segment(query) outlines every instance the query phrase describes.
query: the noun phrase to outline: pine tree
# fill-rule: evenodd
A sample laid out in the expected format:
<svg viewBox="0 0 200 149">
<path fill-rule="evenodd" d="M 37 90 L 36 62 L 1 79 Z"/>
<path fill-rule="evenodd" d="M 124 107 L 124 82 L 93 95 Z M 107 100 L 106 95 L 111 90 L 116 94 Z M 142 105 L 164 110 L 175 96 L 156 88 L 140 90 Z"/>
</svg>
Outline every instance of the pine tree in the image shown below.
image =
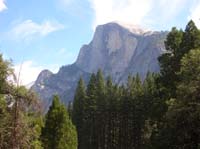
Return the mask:
<svg viewBox="0 0 200 149">
<path fill-rule="evenodd" d="M 193 21 L 191 21 L 193 20 L 189 21 L 185 29 L 185 32 L 184 32 L 182 41 L 181 46 L 181 59 L 182 57 L 185 53 L 187 53 L 192 49 L 200 48 L 200 32 Z"/>
<path fill-rule="evenodd" d="M 200 74 L 199 66 L 200 62 L 199 61 L 200 54 L 199 50 L 200 44 L 200 32 L 195 25 L 193 21 L 190 21 L 187 25 L 182 38 L 180 46 L 177 51 L 176 58 L 173 54 L 171 57 L 176 60 L 176 64 L 174 61 L 167 60 L 168 63 L 161 63 L 164 64 L 162 67 L 166 70 L 171 67 L 171 71 L 175 77 L 169 82 L 170 77 L 166 77 L 162 72 L 161 77 L 162 79 L 166 79 L 166 84 L 162 84 L 164 88 L 170 87 L 172 81 L 173 86 L 169 92 L 172 96 L 168 96 L 168 100 L 166 102 L 168 106 L 168 111 L 163 116 L 163 120 L 161 125 L 159 126 L 153 142 L 155 144 L 154 148 L 161 148 L 165 149 L 170 148 L 199 148 L 200 138 L 199 133 L 200 120 L 199 99 L 200 98 L 199 93 L 199 88 L 200 90 L 199 83 L 200 83 L 199 78 L 199 72 Z M 167 85 L 167 80 L 169 83 Z"/>
<path fill-rule="evenodd" d="M 106 103 L 105 94 L 105 84 L 102 72 L 100 69 L 97 73 L 96 78 L 96 98 L 97 104 L 96 102 L 97 108 L 95 115 L 95 123 L 96 121 L 95 130 L 95 136 L 96 140 L 95 142 L 97 143 L 95 148 L 100 148 L 98 149 L 104 148 L 105 142 L 105 127 L 106 123 L 105 118 L 106 114 L 105 107 Z"/>
<path fill-rule="evenodd" d="M 199 134 L 200 130 L 199 125 L 200 127 L 200 117 L 199 94 L 200 82 L 199 78 L 200 70 L 199 63 L 200 65 L 200 50 L 192 50 L 182 58 L 180 72 L 177 74 L 180 76 L 180 80 L 177 86 L 177 99 L 170 99 L 168 102 L 168 110 L 166 114 L 166 118 L 162 128 L 160 131 L 158 142 L 158 148 L 170 148 L 174 149 L 179 148 L 199 148 L 200 140 L 199 141 L 200 136 Z"/>
<path fill-rule="evenodd" d="M 106 99 L 106 104 L 104 105 L 106 109 L 106 113 L 104 115 L 104 120 L 106 124 L 105 123 L 106 130 L 105 134 L 106 133 L 104 137 L 106 138 L 105 143 L 106 141 L 105 146 L 108 148 L 106 149 L 112 148 L 114 149 L 119 148 L 119 128 L 119 109 L 118 105 L 120 96 L 116 93 L 118 93 L 118 89 L 117 87 L 113 85 L 111 77 L 108 77 L 106 84 L 106 95 L 105 93 Z"/>
<path fill-rule="evenodd" d="M 195 25 L 195 24 L 192 20 L 190 21 L 189 21 L 186 27 L 184 32 L 181 30 L 177 30 L 176 28 L 172 28 L 171 32 L 168 35 L 165 44 L 166 49 L 168 52 L 160 56 L 159 59 L 160 64 L 161 68 L 161 75 L 160 80 L 162 84 L 163 92 L 163 94 L 169 94 L 165 96 L 176 98 L 176 85 L 179 80 L 179 78 L 177 74 L 178 73 L 180 69 L 180 65 L 182 57 L 186 54 L 192 49 L 199 48 L 200 46 L 200 32 Z"/>
<path fill-rule="evenodd" d="M 58 96 L 54 96 L 52 104 L 46 116 L 46 120 L 44 128 L 42 130 L 42 135 L 41 135 L 43 146 L 46 149 L 76 149 L 77 147 L 77 137 L 76 130 L 71 121 L 69 118 L 69 116 L 66 109 L 64 105 L 60 103 L 59 98 Z"/>
<path fill-rule="evenodd" d="M 163 85 L 159 86 L 161 87 L 163 96 L 165 95 L 164 99 L 165 98 L 169 98 L 171 96 L 175 96 L 176 85 L 176 81 L 178 80 L 176 73 L 179 69 L 180 61 L 180 57 L 182 56 L 181 51 L 181 46 L 183 35 L 183 31 L 181 30 L 177 30 L 174 26 L 168 35 L 165 43 L 166 50 L 168 51 L 168 52 L 160 56 L 158 59 L 160 63 L 160 70 L 161 76 L 159 82 Z"/>
<path fill-rule="evenodd" d="M 96 132 L 94 125 L 95 127 L 95 116 L 97 108 L 96 105 L 96 99 L 97 101 L 96 92 L 97 92 L 96 87 L 96 78 L 95 74 L 92 74 L 90 78 L 90 80 L 87 86 L 86 93 L 86 100 L 84 116 L 84 122 L 83 126 L 84 140 L 85 140 L 84 143 L 83 148 L 86 149 L 93 149 L 96 143 L 95 136 L 95 130 Z"/>
<path fill-rule="evenodd" d="M 75 94 L 74 100 L 73 103 L 72 120 L 75 126 L 76 126 L 78 137 L 78 149 L 81 149 L 83 145 L 84 141 L 83 138 L 84 140 L 84 136 L 85 134 L 83 133 L 84 117 L 85 103 L 86 105 L 85 101 L 86 95 L 84 82 L 82 78 L 79 79 L 81 80 L 79 80 Z"/>
<path fill-rule="evenodd" d="M 162 96 L 160 96 L 160 88 L 158 84 L 157 80 L 159 76 L 158 74 L 151 73 L 147 73 L 146 79 L 144 80 L 143 85 L 143 89 L 144 93 L 142 97 L 142 101 L 141 101 L 143 106 L 142 106 L 144 110 L 143 114 L 145 118 L 145 126 L 143 130 L 143 148 L 154 148 L 154 141 L 157 143 L 154 139 L 157 134 L 159 128 L 163 123 L 163 118 L 167 110 L 167 105 L 165 99 L 162 98 Z"/>
</svg>

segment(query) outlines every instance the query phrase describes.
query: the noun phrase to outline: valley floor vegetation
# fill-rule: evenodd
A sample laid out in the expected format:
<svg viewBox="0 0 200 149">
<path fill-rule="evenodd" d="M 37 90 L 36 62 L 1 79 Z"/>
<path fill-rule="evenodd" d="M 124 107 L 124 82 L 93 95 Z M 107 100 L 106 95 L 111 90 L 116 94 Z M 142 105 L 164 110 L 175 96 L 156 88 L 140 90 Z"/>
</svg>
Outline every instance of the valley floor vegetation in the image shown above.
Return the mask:
<svg viewBox="0 0 200 149">
<path fill-rule="evenodd" d="M 89 83 L 86 85 L 81 77 L 79 81 L 74 97 L 73 103 L 68 105 L 68 108 L 60 101 L 58 96 L 54 95 L 51 105 L 46 114 L 42 113 L 40 101 L 36 95 L 31 91 L 22 86 L 16 85 L 7 79 L 12 76 L 16 82 L 10 62 L 3 59 L 2 54 L 0 57 L 0 149 L 99 149 L 200 149 L 200 32 L 191 20 L 187 25 L 184 31 L 173 28 L 169 33 L 165 42 L 167 52 L 162 55 L 158 58 L 160 65 L 160 74 L 148 73 L 145 80 L 141 80 L 139 75 L 133 76 L 129 76 L 126 84 L 118 85 L 113 82 L 111 77 L 104 78 L 103 74 L 100 69 L 96 74 L 91 74 Z"/>
</svg>

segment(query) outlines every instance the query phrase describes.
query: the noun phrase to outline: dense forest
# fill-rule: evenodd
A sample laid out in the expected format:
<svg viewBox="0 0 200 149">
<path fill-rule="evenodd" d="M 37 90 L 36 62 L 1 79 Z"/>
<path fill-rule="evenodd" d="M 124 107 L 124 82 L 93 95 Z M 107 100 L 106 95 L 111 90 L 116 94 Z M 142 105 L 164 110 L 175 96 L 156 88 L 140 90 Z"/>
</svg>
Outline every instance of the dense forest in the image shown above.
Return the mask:
<svg viewBox="0 0 200 149">
<path fill-rule="evenodd" d="M 121 85 L 115 84 L 109 76 L 105 78 L 100 70 L 95 74 L 91 75 L 89 83 L 85 84 L 82 78 L 79 80 L 74 98 L 73 103 L 68 105 L 68 108 L 60 101 L 57 95 L 53 96 L 52 104 L 46 113 L 42 113 L 40 99 L 31 91 L 22 86 L 19 86 L 12 69 L 11 63 L 0 56 L 0 149 L 77 149 L 173 149 L 200 149 L 200 32 L 191 20 L 187 25 L 184 31 L 174 27 L 169 33 L 165 42 L 167 52 L 159 57 L 160 69 L 160 74 L 148 73 L 145 80 L 141 80 L 139 75 L 133 76 L 128 76 L 126 84 Z"/>
</svg>

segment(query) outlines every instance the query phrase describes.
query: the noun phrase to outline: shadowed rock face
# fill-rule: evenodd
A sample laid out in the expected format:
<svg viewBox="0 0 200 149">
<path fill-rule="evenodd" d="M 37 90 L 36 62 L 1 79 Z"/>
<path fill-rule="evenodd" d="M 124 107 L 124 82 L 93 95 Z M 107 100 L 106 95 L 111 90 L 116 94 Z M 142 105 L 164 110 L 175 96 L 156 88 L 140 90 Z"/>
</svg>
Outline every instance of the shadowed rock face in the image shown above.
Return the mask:
<svg viewBox="0 0 200 149">
<path fill-rule="evenodd" d="M 85 81 L 89 80 L 89 78 L 90 74 L 81 70 L 81 69 L 76 66 L 76 65 L 73 64 L 71 65 L 61 67 L 58 73 L 56 74 L 51 73 L 51 72 L 46 70 L 41 72 L 38 77 L 35 83 L 32 87 L 31 89 L 35 91 L 43 101 L 44 106 L 45 110 L 51 103 L 51 100 L 52 96 L 56 94 L 60 96 L 63 102 L 66 104 L 73 99 L 74 94 L 76 87 L 77 82 L 79 79 L 81 75 Z"/>
<path fill-rule="evenodd" d="M 141 29 L 129 28 L 123 27 L 116 23 L 108 23 L 108 24 L 97 26 L 93 39 L 88 45 L 84 45 L 80 50 L 78 57 L 75 63 L 67 66 L 61 67 L 57 74 L 53 74 L 46 70 L 42 71 L 34 85 L 32 87 L 40 96 L 42 98 L 46 100 L 51 98 L 53 94 L 57 94 L 61 96 L 61 99 L 67 103 L 68 101 L 73 99 L 73 97 L 77 82 L 82 75 L 83 79 L 87 82 L 91 73 L 96 72 L 101 68 L 106 76 L 111 75 L 113 79 L 116 83 L 124 83 L 126 80 L 128 75 L 131 74 L 135 75 L 137 73 L 144 79 L 148 71 L 153 72 L 159 72 L 159 67 L 157 59 L 164 51 L 165 53 L 164 43 L 165 37 L 166 39 L 167 32 L 160 32 L 144 31 Z"/>
</svg>

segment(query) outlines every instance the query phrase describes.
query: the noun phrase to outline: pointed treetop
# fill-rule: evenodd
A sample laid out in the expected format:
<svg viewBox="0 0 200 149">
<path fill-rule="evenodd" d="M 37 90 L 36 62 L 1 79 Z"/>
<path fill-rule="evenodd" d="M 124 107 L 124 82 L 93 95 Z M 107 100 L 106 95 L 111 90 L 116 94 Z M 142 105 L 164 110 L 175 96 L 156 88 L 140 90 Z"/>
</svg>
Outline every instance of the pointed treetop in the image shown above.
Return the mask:
<svg viewBox="0 0 200 149">
<path fill-rule="evenodd" d="M 87 90 L 86 91 L 87 95 L 89 95 L 94 94 L 94 93 L 96 89 L 96 77 L 94 73 L 92 73 L 88 84 L 87 86 Z"/>
<path fill-rule="evenodd" d="M 54 107 L 58 107 L 60 105 L 60 101 L 58 100 L 60 100 L 58 95 L 54 95 L 53 97 L 52 106 L 49 108 Z"/>
<path fill-rule="evenodd" d="M 78 87 L 84 89 L 85 91 L 85 83 L 82 77 L 80 77 L 80 80 L 79 78 L 77 89 Z"/>
<path fill-rule="evenodd" d="M 84 81 L 81 75 L 80 77 L 79 82 L 81 85 Z"/>
<path fill-rule="evenodd" d="M 186 26 L 185 31 L 186 32 L 194 30 L 198 30 L 193 20 L 190 20 Z"/>
<path fill-rule="evenodd" d="M 106 83 L 107 86 L 110 87 L 113 85 L 111 76 L 108 76 Z"/>
</svg>

